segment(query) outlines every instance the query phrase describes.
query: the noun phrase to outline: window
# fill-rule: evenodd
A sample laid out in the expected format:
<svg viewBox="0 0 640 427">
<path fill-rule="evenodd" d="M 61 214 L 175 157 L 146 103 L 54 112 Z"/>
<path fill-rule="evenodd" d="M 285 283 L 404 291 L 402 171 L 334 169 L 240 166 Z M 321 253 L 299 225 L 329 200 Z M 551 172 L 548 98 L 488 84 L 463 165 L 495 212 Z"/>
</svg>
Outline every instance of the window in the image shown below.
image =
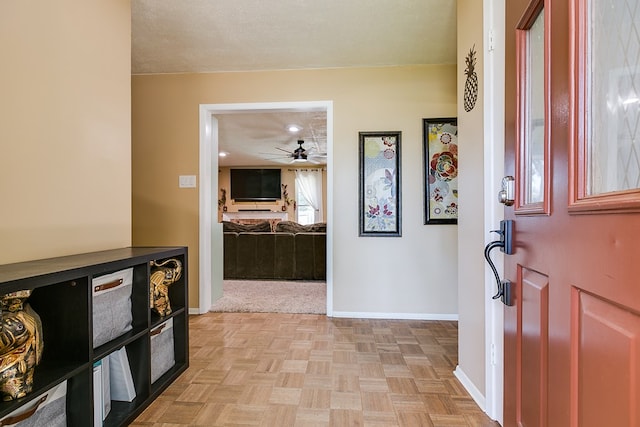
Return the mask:
<svg viewBox="0 0 640 427">
<path fill-rule="evenodd" d="M 317 223 L 323 221 L 322 212 L 322 169 L 295 169 L 295 176 L 296 212 L 296 221 L 301 224 L 305 225 Z"/>
<path fill-rule="evenodd" d="M 306 225 L 315 223 L 315 210 L 313 207 L 304 196 L 304 193 L 300 189 L 300 187 L 296 185 L 296 220 L 299 224 Z"/>
</svg>

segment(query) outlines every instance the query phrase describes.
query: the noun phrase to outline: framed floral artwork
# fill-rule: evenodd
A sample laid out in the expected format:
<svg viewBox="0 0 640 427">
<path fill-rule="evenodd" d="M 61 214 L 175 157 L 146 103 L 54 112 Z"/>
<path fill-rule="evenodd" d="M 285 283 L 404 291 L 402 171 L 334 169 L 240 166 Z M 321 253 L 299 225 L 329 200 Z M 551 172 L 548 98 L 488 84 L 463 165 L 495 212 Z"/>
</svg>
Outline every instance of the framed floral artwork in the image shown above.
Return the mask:
<svg viewBox="0 0 640 427">
<path fill-rule="evenodd" d="M 401 202 L 400 185 L 401 181 L 400 168 L 400 154 L 401 132 L 396 131 L 392 132 L 359 132 L 359 170 L 360 174 L 359 189 L 360 212 L 359 217 L 359 236 L 384 236 L 401 237 Z"/>
<path fill-rule="evenodd" d="M 423 119 L 423 126 L 425 193 L 425 203 L 424 212 L 425 224 L 457 224 L 458 212 L 458 155 L 457 118 L 440 118 L 438 119 Z"/>
</svg>

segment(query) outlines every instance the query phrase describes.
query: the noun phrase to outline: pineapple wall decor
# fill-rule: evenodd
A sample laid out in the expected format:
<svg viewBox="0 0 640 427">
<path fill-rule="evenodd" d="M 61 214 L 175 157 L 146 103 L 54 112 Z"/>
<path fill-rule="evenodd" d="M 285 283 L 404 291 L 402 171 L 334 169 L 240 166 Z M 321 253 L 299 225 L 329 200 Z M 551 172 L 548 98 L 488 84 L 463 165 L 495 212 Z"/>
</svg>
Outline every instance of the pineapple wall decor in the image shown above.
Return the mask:
<svg viewBox="0 0 640 427">
<path fill-rule="evenodd" d="M 466 112 L 470 112 L 475 106 L 478 95 L 478 78 L 475 71 L 476 57 L 475 44 L 470 50 L 465 59 L 466 68 L 464 72 L 466 76 L 464 95 L 464 108 Z"/>
</svg>

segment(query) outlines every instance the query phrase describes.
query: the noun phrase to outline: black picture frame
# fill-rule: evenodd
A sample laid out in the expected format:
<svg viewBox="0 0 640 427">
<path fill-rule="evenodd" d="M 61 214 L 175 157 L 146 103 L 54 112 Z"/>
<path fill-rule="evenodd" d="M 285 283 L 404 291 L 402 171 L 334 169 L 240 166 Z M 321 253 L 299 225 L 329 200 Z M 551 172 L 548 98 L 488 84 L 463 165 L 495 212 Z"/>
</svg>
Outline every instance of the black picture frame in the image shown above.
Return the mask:
<svg viewBox="0 0 640 427">
<path fill-rule="evenodd" d="M 424 175 L 424 224 L 457 224 L 458 220 L 458 151 L 457 118 L 453 117 L 446 118 L 423 118 L 423 153 Z"/>
<path fill-rule="evenodd" d="M 387 131 L 385 132 L 359 132 L 359 236 L 401 237 L 401 131 Z"/>
</svg>

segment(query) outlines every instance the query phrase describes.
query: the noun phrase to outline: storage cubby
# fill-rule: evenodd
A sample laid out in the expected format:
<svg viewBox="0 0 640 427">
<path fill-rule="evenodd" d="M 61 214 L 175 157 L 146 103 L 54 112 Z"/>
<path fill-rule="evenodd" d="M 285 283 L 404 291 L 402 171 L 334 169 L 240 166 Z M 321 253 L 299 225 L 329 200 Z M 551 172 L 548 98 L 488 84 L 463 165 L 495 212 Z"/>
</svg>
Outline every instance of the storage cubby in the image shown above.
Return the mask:
<svg viewBox="0 0 640 427">
<path fill-rule="evenodd" d="M 79 365 L 90 362 L 90 356 L 87 349 L 90 344 L 89 324 L 86 320 L 89 315 L 88 294 L 88 281 L 86 277 L 80 277 L 75 279 L 33 289 L 28 302 L 41 319 L 45 340 L 41 366 L 48 368 L 37 371 L 41 376 L 49 371 L 60 369 L 72 370 Z M 62 304 L 68 309 L 63 309 Z M 38 380 L 38 374 L 34 377 Z"/>
<path fill-rule="evenodd" d="M 149 377 L 148 372 L 150 361 L 150 353 L 147 336 L 145 335 L 125 346 L 129 365 L 132 374 L 136 395 L 132 402 L 113 400 L 111 402 L 111 410 L 103 424 L 105 426 L 119 426 L 129 419 L 131 413 L 134 413 L 144 402 L 148 400 L 150 393 Z"/>
<path fill-rule="evenodd" d="M 41 319 L 44 347 L 41 362 L 35 367 L 33 391 L 23 398 L 0 403 L 0 420 L 22 407 L 30 405 L 35 398 L 67 380 L 66 408 L 68 426 L 89 426 L 102 425 L 111 427 L 128 425 L 139 414 L 188 367 L 188 308 L 187 249 L 183 247 L 132 247 L 0 266 L 0 295 L 27 289 L 32 291 L 27 301 Z M 93 327 L 93 306 L 92 279 L 126 269 L 133 269 L 130 301 L 131 299 L 132 329 L 93 349 Z M 110 412 L 101 424 L 94 423 L 94 407 L 98 405 L 94 391 L 94 364 L 124 347 L 136 394 L 132 402 L 112 400 Z M 182 262 L 182 276 L 168 288 L 172 312 L 163 318 L 150 309 L 150 289 L 151 261 L 160 261 L 173 258 Z M 150 331 L 170 318 L 173 324 L 175 365 L 151 385 L 151 362 Z"/>
</svg>

